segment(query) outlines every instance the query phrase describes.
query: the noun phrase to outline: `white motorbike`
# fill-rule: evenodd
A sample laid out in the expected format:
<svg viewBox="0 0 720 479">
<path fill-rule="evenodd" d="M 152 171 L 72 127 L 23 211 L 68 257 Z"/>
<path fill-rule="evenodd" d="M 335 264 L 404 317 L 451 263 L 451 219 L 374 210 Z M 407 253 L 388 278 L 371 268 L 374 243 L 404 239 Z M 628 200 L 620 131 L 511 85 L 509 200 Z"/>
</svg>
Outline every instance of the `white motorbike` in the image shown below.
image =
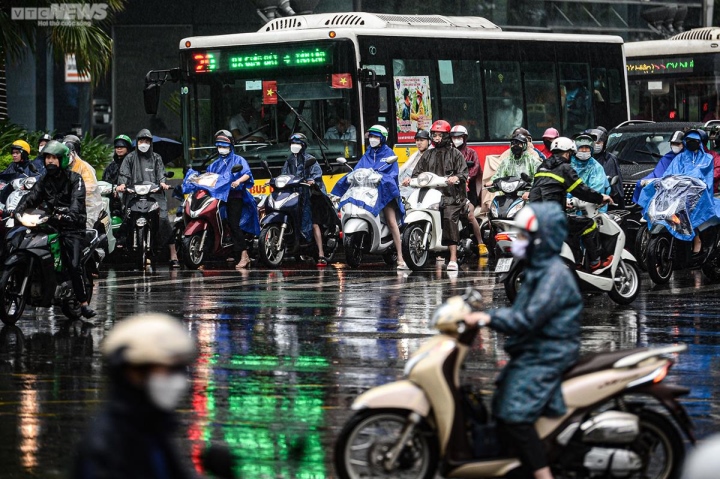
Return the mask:
<svg viewBox="0 0 720 479">
<path fill-rule="evenodd" d="M 104 251 L 107 256 L 115 250 L 116 242 L 114 232 L 120 225 L 113 225 L 110 204 L 110 198 L 113 193 L 113 184 L 103 181 L 98 181 L 98 189 L 102 198 L 102 210 L 93 228 L 97 230 L 99 235 L 105 234 L 107 238 L 106 242 L 103 242 L 100 246 Z"/>
<path fill-rule="evenodd" d="M 3 214 L 3 218 L 5 219 L 5 227 L 9 229 L 15 226 L 15 221 L 13 213 L 22 198 L 29 193 L 37 181 L 37 177 L 29 176 L 28 177 L 16 178 L 9 185 L 12 189 L 6 200 L 5 204 L 0 204 L 0 210 Z"/>
<path fill-rule="evenodd" d="M 586 256 L 583 251 L 580 258 L 576 258 L 576 251 L 565 240 L 559 255 L 576 274 L 582 290 L 607 293 L 610 298 L 618 304 L 631 304 L 639 293 L 641 284 L 637 261 L 633 255 L 625 249 L 625 233 L 611 214 L 598 211 L 601 206 L 571 198 L 571 210 L 583 210 L 586 216 L 594 219 L 597 224 L 600 236 L 601 256 L 614 255 L 611 264 L 603 269 L 590 271 L 588 261 L 582 259 Z M 514 301 L 523 279 L 525 263 L 511 258 L 500 258 L 496 266 L 495 272 L 504 274 L 500 277 L 509 300 Z"/>
<path fill-rule="evenodd" d="M 397 262 L 397 254 L 391 232 L 386 223 L 383 210 L 376 216 L 369 210 L 375 207 L 378 197 L 378 186 L 382 179 L 382 174 L 370 168 L 360 168 L 352 171 L 347 177 L 349 188 L 340 200 L 341 207 L 340 212 L 344 242 L 345 262 L 352 268 L 357 268 L 361 263 L 364 254 L 378 254 L 382 256 L 385 263 L 391 265 Z M 381 160 L 387 165 L 391 165 L 397 161 L 397 156 L 392 156 Z M 338 163 L 348 165 L 345 158 L 337 158 Z"/>
<path fill-rule="evenodd" d="M 405 225 L 402 237 L 402 246 L 403 258 L 408 266 L 414 271 L 422 269 L 425 265 L 431 253 L 438 254 L 446 252 L 449 248 L 442 244 L 442 219 L 441 204 L 443 196 L 440 189 L 447 186 L 447 178 L 439 176 L 429 172 L 424 172 L 410 180 L 410 186 L 416 188 L 410 196 L 407 203 L 409 207 L 405 217 Z M 462 223 L 463 213 L 457 223 L 460 233 L 460 240 L 457 246 L 458 250 L 457 255 L 458 263 L 461 263 L 465 256 L 471 254 L 472 241 L 468 233 L 469 229 Z"/>
</svg>

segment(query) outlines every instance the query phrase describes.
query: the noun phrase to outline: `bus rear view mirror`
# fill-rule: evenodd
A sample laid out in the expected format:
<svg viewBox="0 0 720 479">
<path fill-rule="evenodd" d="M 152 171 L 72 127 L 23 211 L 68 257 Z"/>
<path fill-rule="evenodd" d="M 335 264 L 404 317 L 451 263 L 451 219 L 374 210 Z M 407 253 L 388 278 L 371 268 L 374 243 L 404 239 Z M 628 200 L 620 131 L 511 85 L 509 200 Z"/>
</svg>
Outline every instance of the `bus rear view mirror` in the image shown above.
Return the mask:
<svg viewBox="0 0 720 479">
<path fill-rule="evenodd" d="M 358 75 L 361 82 L 367 86 L 372 88 L 376 88 L 380 85 L 377 81 L 376 73 L 373 69 L 363 68 L 358 70 Z"/>
<path fill-rule="evenodd" d="M 159 105 L 160 95 L 160 85 L 156 83 L 147 84 L 143 91 L 144 99 L 144 107 L 147 114 L 152 115 L 158 114 L 157 113 Z"/>
</svg>

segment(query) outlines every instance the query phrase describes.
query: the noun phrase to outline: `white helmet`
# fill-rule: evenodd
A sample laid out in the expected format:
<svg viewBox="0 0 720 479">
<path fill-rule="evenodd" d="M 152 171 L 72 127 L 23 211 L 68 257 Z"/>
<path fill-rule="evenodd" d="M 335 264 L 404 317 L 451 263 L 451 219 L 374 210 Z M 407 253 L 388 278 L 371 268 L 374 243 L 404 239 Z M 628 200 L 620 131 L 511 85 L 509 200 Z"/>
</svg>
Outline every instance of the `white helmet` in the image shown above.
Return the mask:
<svg viewBox="0 0 720 479">
<path fill-rule="evenodd" d="M 538 221 L 535 212 L 530 205 L 524 207 L 518 212 L 513 221 L 514 226 L 519 229 L 530 233 L 534 233 L 538 231 Z"/>
<path fill-rule="evenodd" d="M 111 366 L 132 365 L 153 365 L 176 366 L 189 365 L 195 357 L 195 347 L 194 342 L 178 320 L 168 315 L 160 313 L 147 313 L 132 316 L 124 320 L 114 327 L 105 339 L 101 349 L 102 353 L 109 361 Z"/>
<path fill-rule="evenodd" d="M 453 137 L 464 136 L 468 136 L 468 131 L 466 127 L 462 125 L 456 125 L 451 129 L 450 134 L 450 136 Z"/>
<path fill-rule="evenodd" d="M 557 151 L 562 152 L 570 151 L 574 153 L 577 152 L 577 149 L 574 141 L 569 138 L 565 137 L 559 137 L 552 141 L 550 149 L 553 153 Z"/>
</svg>

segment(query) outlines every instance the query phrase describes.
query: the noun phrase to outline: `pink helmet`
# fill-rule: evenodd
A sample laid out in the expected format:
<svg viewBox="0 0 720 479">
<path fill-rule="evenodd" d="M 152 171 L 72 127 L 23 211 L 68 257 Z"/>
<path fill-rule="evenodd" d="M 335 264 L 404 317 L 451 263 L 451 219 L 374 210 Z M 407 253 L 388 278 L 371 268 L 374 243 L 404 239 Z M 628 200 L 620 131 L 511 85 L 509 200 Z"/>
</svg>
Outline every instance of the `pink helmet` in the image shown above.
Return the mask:
<svg viewBox="0 0 720 479">
<path fill-rule="evenodd" d="M 558 130 L 554 128 L 550 127 L 552 128 L 545 129 L 547 130 L 543 133 L 542 138 L 545 139 L 552 140 L 559 137 L 560 135 Z"/>
</svg>

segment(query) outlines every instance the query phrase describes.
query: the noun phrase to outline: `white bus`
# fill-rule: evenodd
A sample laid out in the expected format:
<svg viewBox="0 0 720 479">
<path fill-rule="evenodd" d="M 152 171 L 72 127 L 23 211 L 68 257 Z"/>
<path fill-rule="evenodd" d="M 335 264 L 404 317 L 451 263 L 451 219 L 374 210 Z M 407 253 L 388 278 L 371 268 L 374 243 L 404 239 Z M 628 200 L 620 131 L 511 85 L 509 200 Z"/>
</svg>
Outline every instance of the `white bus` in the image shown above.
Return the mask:
<svg viewBox="0 0 720 479">
<path fill-rule="evenodd" d="M 630 98 L 631 119 L 662 121 L 704 122 L 720 119 L 720 27 L 707 27 L 684 32 L 665 40 L 626 43 L 625 47 Z"/>
<path fill-rule="evenodd" d="M 265 159 L 275 171 L 288 158 L 288 135 L 300 131 L 312 139 L 310 150 L 326 167 L 328 188 L 345 172 L 332 163 L 336 157 L 348 158 L 351 164 L 363 154 L 364 131 L 373 124 L 383 124 L 391 132 L 388 141 L 403 162 L 414 149 L 414 134 L 439 119 L 468 127 L 470 144 L 478 150 L 482 163 L 486 155 L 506 151 L 510 134 L 516 125 L 526 127 L 537 141 L 549 126 L 568 136 L 600 124 L 609 128 L 628 119 L 627 92 L 622 38 L 614 36 L 549 34 L 505 32 L 484 18 L 347 13 L 329 13 L 274 19 L 255 33 L 192 37 L 180 41 L 180 69 L 151 71 L 146 78 L 151 91 L 165 77 L 180 81 L 185 161 L 196 164 L 213 150 L 212 134 L 219 129 L 232 129 L 239 143 L 237 149 L 252 165 L 257 187 L 252 193 L 263 193 L 266 174 L 259 165 Z M 280 98 L 277 103 L 265 94 L 274 86 Z M 154 103 L 150 93 L 147 103 Z M 306 121 L 299 121 L 295 111 Z"/>
</svg>

